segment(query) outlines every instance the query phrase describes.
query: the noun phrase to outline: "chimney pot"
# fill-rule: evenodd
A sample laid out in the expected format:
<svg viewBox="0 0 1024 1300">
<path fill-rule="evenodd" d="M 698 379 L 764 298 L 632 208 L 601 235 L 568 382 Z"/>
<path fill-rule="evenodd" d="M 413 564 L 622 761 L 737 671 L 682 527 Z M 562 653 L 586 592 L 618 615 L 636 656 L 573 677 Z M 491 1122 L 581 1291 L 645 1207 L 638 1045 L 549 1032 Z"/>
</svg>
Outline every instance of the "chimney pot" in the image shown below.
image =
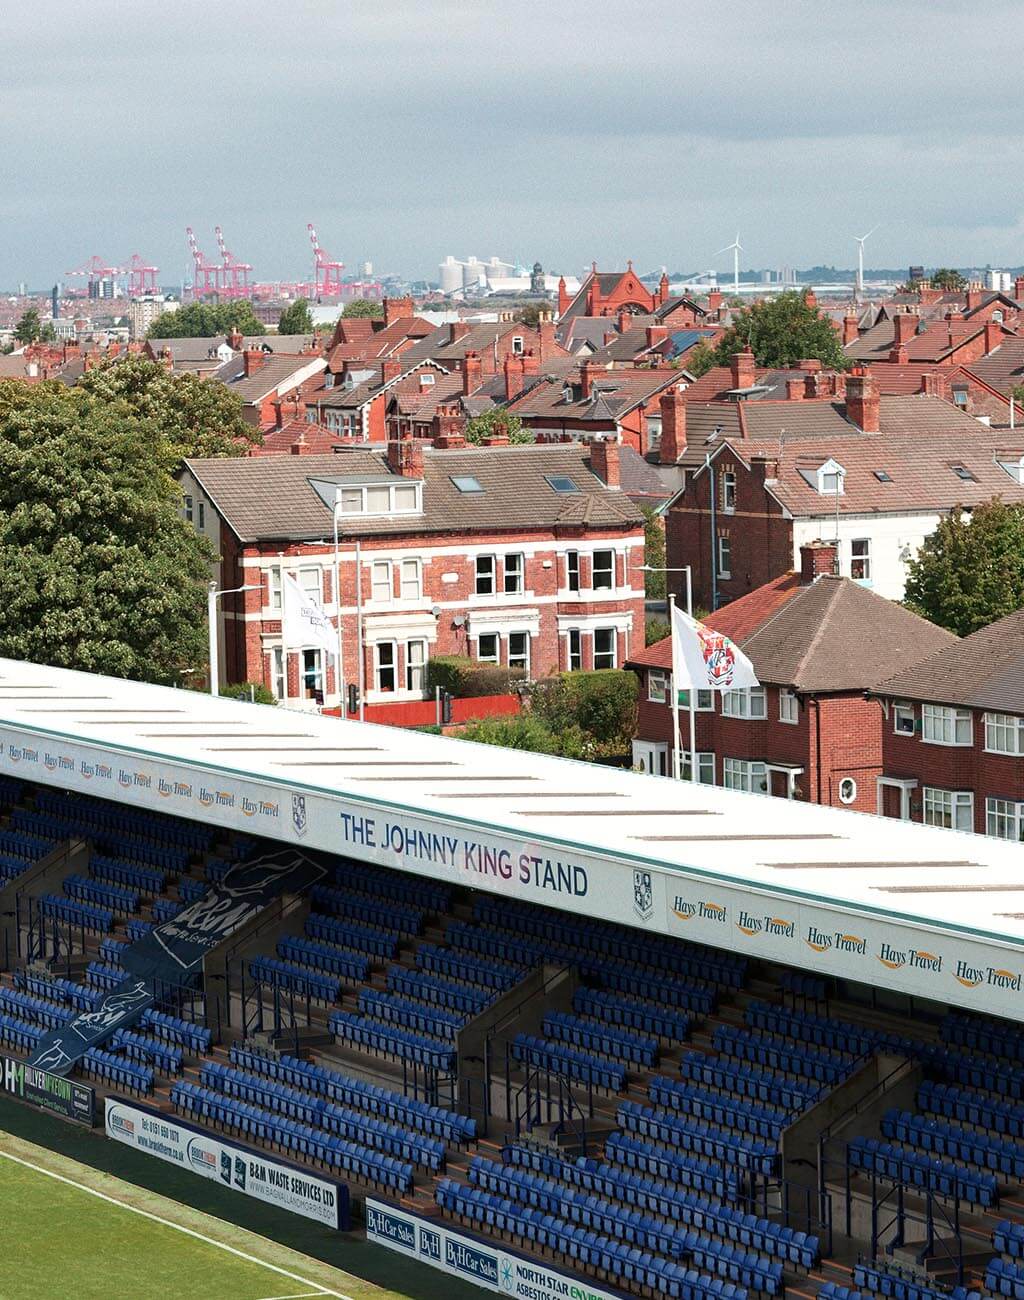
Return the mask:
<svg viewBox="0 0 1024 1300">
<path fill-rule="evenodd" d="M 819 539 L 800 547 L 801 564 L 800 569 L 802 585 L 810 585 L 823 575 L 836 575 L 838 571 L 836 546 L 834 542 L 826 542 Z"/>
<path fill-rule="evenodd" d="M 863 367 L 856 367 L 848 374 L 846 382 L 846 413 L 848 418 L 865 433 L 879 433 L 880 402 L 878 392 L 870 372 Z"/>
<path fill-rule="evenodd" d="M 661 396 L 659 404 L 661 412 L 662 424 L 659 452 L 659 463 L 667 465 L 676 465 L 686 449 L 686 408 L 684 395 L 678 386 L 674 386 Z"/>
</svg>

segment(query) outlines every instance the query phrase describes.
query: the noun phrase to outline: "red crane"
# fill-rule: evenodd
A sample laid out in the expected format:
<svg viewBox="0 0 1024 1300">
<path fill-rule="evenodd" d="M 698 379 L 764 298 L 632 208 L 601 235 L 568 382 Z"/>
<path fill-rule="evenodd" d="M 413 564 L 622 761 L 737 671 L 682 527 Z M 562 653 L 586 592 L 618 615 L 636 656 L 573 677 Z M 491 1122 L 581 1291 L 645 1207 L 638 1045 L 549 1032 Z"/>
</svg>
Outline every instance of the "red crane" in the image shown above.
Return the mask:
<svg viewBox="0 0 1024 1300">
<path fill-rule="evenodd" d="M 221 288 L 221 265 L 209 262 L 199 248 L 192 227 L 186 227 L 186 236 L 195 267 L 193 286 L 193 296 L 198 297 L 218 293 Z M 203 282 L 200 287 L 200 277 Z"/>
<path fill-rule="evenodd" d="M 222 288 L 225 296 L 236 298 L 249 296 L 248 273 L 253 269 L 251 265 L 237 260 L 226 246 L 223 236 L 222 228 L 218 225 L 214 229 L 221 257 Z"/>
<path fill-rule="evenodd" d="M 139 254 L 135 253 L 131 257 L 127 270 L 129 278 L 128 292 L 130 297 L 138 297 L 156 293 L 158 289 L 157 281 L 158 267 L 144 264 L 143 260 Z"/>
<path fill-rule="evenodd" d="M 82 277 L 86 279 L 90 287 L 95 283 L 105 280 L 116 281 L 117 277 L 127 274 L 125 268 L 107 266 L 98 255 L 94 255 L 91 259 L 81 267 L 65 272 L 66 277 Z"/>
<path fill-rule="evenodd" d="M 314 252 L 314 275 L 316 296 L 341 296 L 341 273 L 344 269 L 344 263 L 330 258 L 319 244 L 317 233 L 312 223 L 308 223 L 307 228 Z"/>
</svg>

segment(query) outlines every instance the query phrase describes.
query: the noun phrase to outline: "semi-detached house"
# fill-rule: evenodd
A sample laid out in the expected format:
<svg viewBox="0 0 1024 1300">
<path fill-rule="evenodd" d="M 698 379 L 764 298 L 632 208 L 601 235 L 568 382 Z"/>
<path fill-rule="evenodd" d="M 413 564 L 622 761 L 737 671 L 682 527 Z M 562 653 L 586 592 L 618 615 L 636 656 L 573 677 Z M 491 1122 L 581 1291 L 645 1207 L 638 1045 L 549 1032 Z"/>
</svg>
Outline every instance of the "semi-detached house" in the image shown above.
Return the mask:
<svg viewBox="0 0 1024 1300">
<path fill-rule="evenodd" d="M 368 705 L 423 699 L 427 658 L 451 653 L 521 669 L 533 678 L 563 670 L 621 667 L 644 638 L 644 519 L 618 483 L 617 447 L 611 444 L 442 449 L 407 439 L 389 444 L 385 452 L 347 450 L 333 454 L 186 461 L 180 476 L 187 511 L 220 556 L 214 576 L 222 590 L 251 584 L 252 589 L 221 599 L 219 631 L 223 680 L 265 682 L 276 695 L 302 707 L 336 706 L 349 685 L 362 685 Z M 315 646 L 291 646 L 281 655 L 282 574 L 291 572 L 341 630 L 342 674 Z M 339 527 L 337 588 L 333 537 L 335 500 Z"/>
</svg>

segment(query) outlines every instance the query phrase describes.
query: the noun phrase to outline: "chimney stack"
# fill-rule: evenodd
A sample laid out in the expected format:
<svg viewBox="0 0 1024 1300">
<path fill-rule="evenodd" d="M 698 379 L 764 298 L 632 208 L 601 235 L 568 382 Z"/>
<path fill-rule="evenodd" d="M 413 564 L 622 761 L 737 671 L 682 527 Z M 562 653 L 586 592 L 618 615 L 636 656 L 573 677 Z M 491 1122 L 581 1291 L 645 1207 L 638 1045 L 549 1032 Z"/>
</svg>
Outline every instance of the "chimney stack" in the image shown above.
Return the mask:
<svg viewBox="0 0 1024 1300">
<path fill-rule="evenodd" d="M 449 323 L 449 343 L 455 343 L 470 332 L 470 325 L 462 320 Z"/>
<path fill-rule="evenodd" d="M 969 312 L 982 305 L 987 296 L 987 292 L 979 282 L 972 282 L 969 286 L 966 292 L 966 307 Z"/>
<path fill-rule="evenodd" d="M 588 361 L 584 361 L 580 366 L 580 378 L 581 400 L 587 400 L 590 396 L 594 375 L 594 370 L 600 367 L 595 367 Z"/>
<path fill-rule="evenodd" d="M 800 547 L 801 566 L 800 567 L 802 585 L 810 585 L 823 575 L 837 575 L 837 550 L 834 542 L 826 542 L 819 539 Z"/>
<path fill-rule="evenodd" d="M 469 350 L 465 354 L 460 363 L 463 382 L 463 394 L 468 395 L 474 392 L 480 385 L 482 381 L 482 364 L 480 353 L 474 350 Z"/>
<path fill-rule="evenodd" d="M 1002 324 L 996 321 L 988 321 L 985 325 L 985 341 L 984 346 L 986 355 L 990 353 L 1000 346 L 1004 337 L 1004 332 Z"/>
<path fill-rule="evenodd" d="M 846 416 L 865 433 L 879 433 L 880 400 L 871 372 L 862 367 L 855 367 L 848 375 L 846 385 Z"/>
<path fill-rule="evenodd" d="M 813 383 L 813 376 L 808 376 L 806 381 L 798 378 L 791 378 L 787 380 L 787 401 L 802 401 L 806 394 L 806 386 L 807 382 Z"/>
<path fill-rule="evenodd" d="M 231 349 L 235 352 L 241 351 L 243 346 L 244 338 L 240 331 L 235 327 L 227 336 L 226 342 Z"/>
<path fill-rule="evenodd" d="M 413 302 L 411 296 L 399 298 L 387 298 L 383 298 L 384 328 L 399 319 L 412 317 L 414 313 Z"/>
<path fill-rule="evenodd" d="M 522 392 L 524 385 L 525 364 L 523 356 L 508 354 L 503 361 L 505 397 L 508 402 Z"/>
<path fill-rule="evenodd" d="M 384 359 L 381 364 L 381 383 L 386 384 L 398 378 L 402 371 L 402 366 L 399 360 L 393 359 Z"/>
<path fill-rule="evenodd" d="M 392 473 L 411 478 L 422 479 L 424 471 L 424 457 L 422 441 L 416 439 L 406 438 L 398 440 L 388 442 L 387 462 Z"/>
<path fill-rule="evenodd" d="M 632 314 L 624 308 L 620 308 L 617 314 L 617 329 L 619 334 L 623 334 L 633 326 Z"/>
<path fill-rule="evenodd" d="M 898 313 L 893 316 L 894 334 L 894 346 L 899 347 L 904 345 L 916 335 L 918 319 L 913 313 Z"/>
<path fill-rule="evenodd" d="M 611 489 L 620 489 L 620 447 L 616 439 L 594 439 L 590 446 L 590 463 L 592 471 Z"/>
<path fill-rule="evenodd" d="M 667 465 L 676 465 L 686 449 L 686 406 L 683 391 L 676 385 L 660 396 L 660 405 L 662 425 L 659 449 L 659 463 Z"/>
<path fill-rule="evenodd" d="M 707 295 L 707 300 L 708 304 L 707 309 L 709 314 L 713 314 L 719 312 L 721 308 L 723 297 L 721 290 L 717 289 L 711 289 Z"/>
<path fill-rule="evenodd" d="M 244 372 L 245 377 L 249 377 L 254 374 L 263 366 L 265 359 L 265 355 L 261 349 L 251 348 L 247 348 L 242 352 Z"/>
<path fill-rule="evenodd" d="M 668 337 L 668 330 L 667 326 L 661 325 L 650 325 L 646 327 L 646 334 L 647 346 L 650 348 L 663 341 Z"/>
<path fill-rule="evenodd" d="M 751 349 L 747 347 L 731 356 L 731 377 L 733 389 L 744 389 L 752 387 L 756 381 L 756 369 L 754 355 Z"/>
<path fill-rule="evenodd" d="M 844 347 L 857 341 L 859 337 L 859 330 L 858 319 L 856 315 L 848 314 L 844 316 L 842 324 L 842 343 Z"/>
</svg>

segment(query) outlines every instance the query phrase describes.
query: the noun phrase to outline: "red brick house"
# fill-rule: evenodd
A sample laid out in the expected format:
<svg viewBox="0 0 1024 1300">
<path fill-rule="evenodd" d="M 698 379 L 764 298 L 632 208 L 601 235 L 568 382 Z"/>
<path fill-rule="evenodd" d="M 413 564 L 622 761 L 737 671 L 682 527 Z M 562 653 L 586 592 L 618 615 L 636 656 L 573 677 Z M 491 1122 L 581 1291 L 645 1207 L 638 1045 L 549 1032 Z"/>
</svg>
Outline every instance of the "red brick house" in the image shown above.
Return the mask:
<svg viewBox="0 0 1024 1300">
<path fill-rule="evenodd" d="M 877 780 L 878 814 L 1024 842 L 1024 611 L 1020 611 L 940 650 L 920 663 L 890 677 L 872 690 L 884 710 L 882 771 Z"/>
<path fill-rule="evenodd" d="M 362 683 L 367 704 L 423 699 L 425 661 L 434 654 L 457 654 L 522 669 L 532 677 L 564 670 L 622 666 L 644 636 L 643 517 L 619 482 L 617 445 L 441 449 L 408 439 L 378 451 L 350 449 L 334 454 L 187 461 L 180 475 L 186 514 L 221 557 L 213 576 L 223 590 L 253 583 L 256 589 L 222 599 L 219 628 L 225 681 L 264 681 L 280 699 L 286 693 L 294 707 L 337 706 L 342 687 Z M 336 624 L 342 618 L 343 671 L 340 678 L 316 648 L 294 646 L 281 658 L 281 573 L 292 572 Z M 333 505 L 338 499 L 340 602 L 334 584 Z"/>
<path fill-rule="evenodd" d="M 894 661 L 910 666 L 956 640 L 948 633 L 847 579 L 832 576 L 834 549 L 821 543 L 803 548 L 801 573 L 786 573 L 708 617 L 707 624 L 731 637 L 750 658 L 762 687 L 723 693 L 701 692 L 697 700 L 696 727 L 699 779 L 707 783 L 870 812 L 875 810 L 875 783 L 882 770 L 883 707 L 865 696 L 866 691 L 890 673 Z M 673 774 L 671 638 L 667 638 L 632 656 L 629 664 L 641 677 L 637 726 L 633 747 L 635 766 L 660 776 Z M 680 710 L 681 769 L 689 777 L 689 714 Z"/>
</svg>

